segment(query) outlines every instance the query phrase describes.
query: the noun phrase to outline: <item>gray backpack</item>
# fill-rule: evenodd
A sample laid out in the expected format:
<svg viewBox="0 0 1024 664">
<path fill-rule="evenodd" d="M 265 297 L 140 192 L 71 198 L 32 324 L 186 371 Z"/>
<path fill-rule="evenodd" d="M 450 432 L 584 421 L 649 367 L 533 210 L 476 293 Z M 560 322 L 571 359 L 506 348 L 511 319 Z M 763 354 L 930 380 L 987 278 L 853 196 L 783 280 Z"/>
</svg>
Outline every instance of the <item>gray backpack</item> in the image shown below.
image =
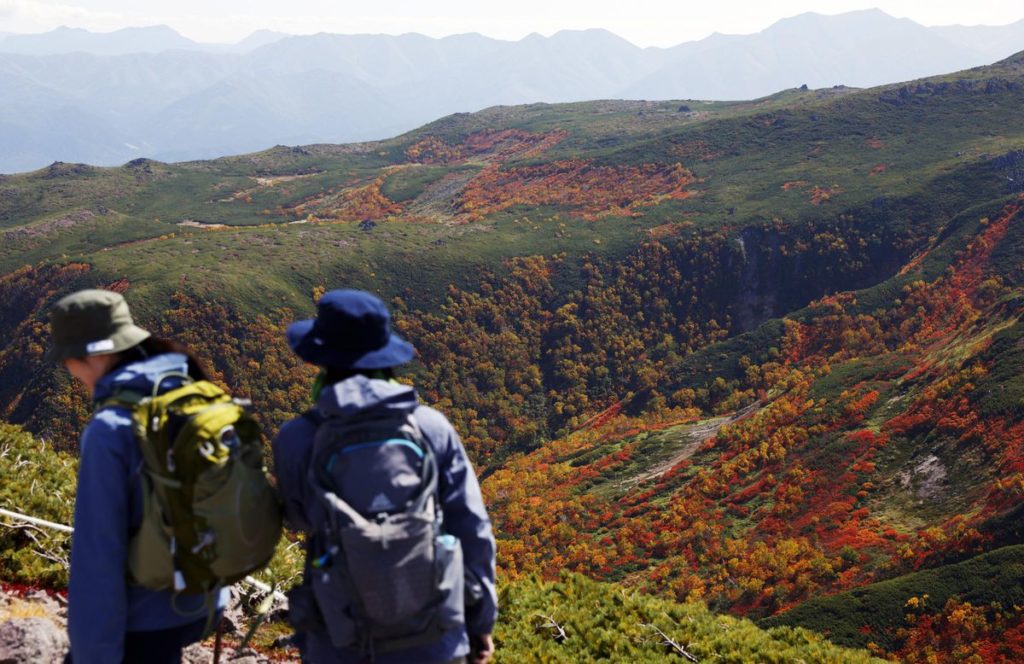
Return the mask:
<svg viewBox="0 0 1024 664">
<path fill-rule="evenodd" d="M 318 524 L 311 572 L 313 593 L 332 643 L 337 647 L 357 648 L 370 654 L 434 643 L 447 631 L 464 623 L 464 575 L 461 545 L 457 538 L 444 532 L 443 517 L 438 498 L 438 467 L 432 448 L 424 440 L 412 414 L 383 410 L 348 419 L 319 417 L 308 478 L 326 513 L 324 523 Z"/>
</svg>

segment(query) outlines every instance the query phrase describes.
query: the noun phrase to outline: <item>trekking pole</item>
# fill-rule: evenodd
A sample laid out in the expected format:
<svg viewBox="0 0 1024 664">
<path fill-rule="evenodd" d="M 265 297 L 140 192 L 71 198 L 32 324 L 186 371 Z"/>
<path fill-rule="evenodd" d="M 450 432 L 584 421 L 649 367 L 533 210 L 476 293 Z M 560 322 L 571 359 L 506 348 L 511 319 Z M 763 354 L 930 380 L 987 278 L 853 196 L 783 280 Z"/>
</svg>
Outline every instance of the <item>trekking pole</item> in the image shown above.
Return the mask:
<svg viewBox="0 0 1024 664">
<path fill-rule="evenodd" d="M 268 594 L 261 602 L 257 608 L 255 619 L 252 622 L 237 651 L 241 651 L 246 648 L 258 629 L 267 617 L 272 606 L 274 598 L 274 592 Z"/>
<path fill-rule="evenodd" d="M 213 664 L 219 664 L 222 646 L 222 641 L 224 622 L 223 614 L 218 621 L 215 634 L 215 639 Z"/>
</svg>

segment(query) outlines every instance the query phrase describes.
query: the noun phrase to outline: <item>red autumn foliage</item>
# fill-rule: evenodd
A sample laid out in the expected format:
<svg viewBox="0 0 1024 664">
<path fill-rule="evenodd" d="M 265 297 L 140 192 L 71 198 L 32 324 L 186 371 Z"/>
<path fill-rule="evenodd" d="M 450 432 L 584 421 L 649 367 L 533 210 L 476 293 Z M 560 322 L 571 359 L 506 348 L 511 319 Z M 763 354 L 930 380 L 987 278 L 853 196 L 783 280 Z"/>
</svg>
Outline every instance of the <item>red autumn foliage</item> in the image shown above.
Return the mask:
<svg viewBox="0 0 1024 664">
<path fill-rule="evenodd" d="M 640 216 L 640 209 L 667 199 L 685 199 L 693 194 L 687 188 L 696 181 L 692 174 L 678 163 L 673 165 L 646 164 L 639 166 L 599 166 L 583 160 L 564 160 L 533 166 L 520 166 L 504 168 L 489 166 L 471 180 L 462 193 L 458 204 L 460 211 L 473 220 L 519 205 L 538 206 L 569 206 L 583 219 L 594 219 L 606 216 Z"/>
</svg>

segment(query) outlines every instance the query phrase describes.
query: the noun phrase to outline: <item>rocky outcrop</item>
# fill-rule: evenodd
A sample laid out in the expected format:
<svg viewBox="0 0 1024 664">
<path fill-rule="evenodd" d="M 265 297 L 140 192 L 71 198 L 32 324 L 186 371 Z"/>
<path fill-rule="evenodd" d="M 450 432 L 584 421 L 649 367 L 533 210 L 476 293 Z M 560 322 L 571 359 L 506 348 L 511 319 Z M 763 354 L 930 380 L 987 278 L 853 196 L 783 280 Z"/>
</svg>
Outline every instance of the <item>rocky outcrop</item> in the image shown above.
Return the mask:
<svg viewBox="0 0 1024 664">
<path fill-rule="evenodd" d="M 918 83 L 889 88 L 883 91 L 878 98 L 880 102 L 896 106 L 901 106 L 912 103 L 920 104 L 927 103 L 934 98 L 958 94 L 983 94 L 990 95 L 1021 90 L 1018 82 L 997 77 L 987 79 L 981 80 L 973 80 L 961 79 L 954 82 L 944 81 L 923 81 Z"/>
<path fill-rule="evenodd" d="M 22 664 L 28 662 L 39 664 L 61 664 L 68 649 L 68 641 L 64 630 L 47 617 L 26 617 L 24 618 L 13 618 L 0 623 L 0 664 Z"/>
<path fill-rule="evenodd" d="M 22 597 L 0 591 L 0 664 L 61 664 L 70 647 L 66 633 L 66 605 L 62 596 L 39 591 L 29 593 Z M 226 637 L 219 661 L 237 664 L 269 664 L 271 660 L 251 649 L 239 650 L 230 644 L 240 642 L 249 627 L 249 618 L 245 610 L 247 599 L 232 588 L 231 600 L 225 612 L 225 620 L 221 630 Z M 211 638 L 207 642 L 194 644 L 183 652 L 182 664 L 210 664 L 214 655 Z M 281 606 L 271 610 L 272 616 L 281 611 Z"/>
<path fill-rule="evenodd" d="M 1024 193 L 1024 150 L 1015 150 L 995 158 L 991 162 L 992 167 L 1005 179 L 1007 193 Z"/>
<path fill-rule="evenodd" d="M 790 229 L 769 225 L 753 226 L 742 229 L 723 251 L 721 261 L 732 276 L 732 290 L 716 295 L 732 302 L 731 314 L 739 332 L 751 331 L 765 321 L 799 309 L 815 299 L 836 291 L 867 287 L 880 282 L 895 273 L 908 257 L 906 248 L 900 250 L 893 247 L 893 238 L 882 238 L 851 222 L 827 222 Z"/>
<path fill-rule="evenodd" d="M 229 647 L 224 647 L 220 656 L 220 662 L 229 662 L 233 664 L 271 664 L 271 660 L 251 650 L 239 650 Z M 200 644 L 193 644 L 182 653 L 182 664 L 208 664 L 213 661 L 214 653 L 211 647 Z"/>
<path fill-rule="evenodd" d="M 68 641 L 65 630 L 66 610 L 62 598 L 38 591 L 21 598 L 0 591 L 0 664 L 21 664 L 29 662 L 41 664 L 61 664 L 68 649 Z"/>
</svg>

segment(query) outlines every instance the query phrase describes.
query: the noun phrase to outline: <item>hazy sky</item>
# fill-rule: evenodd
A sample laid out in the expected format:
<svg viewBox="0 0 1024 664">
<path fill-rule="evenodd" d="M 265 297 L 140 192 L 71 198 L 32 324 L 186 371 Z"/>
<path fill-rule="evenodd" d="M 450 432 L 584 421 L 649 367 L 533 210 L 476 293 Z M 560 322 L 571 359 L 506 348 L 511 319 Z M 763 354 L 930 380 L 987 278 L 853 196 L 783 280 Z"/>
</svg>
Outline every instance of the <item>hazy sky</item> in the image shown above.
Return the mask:
<svg viewBox="0 0 1024 664">
<path fill-rule="evenodd" d="M 63 24 L 103 32 L 129 26 L 167 24 L 194 40 L 214 42 L 235 42 L 257 29 L 266 28 L 300 35 L 318 32 L 399 34 L 412 31 L 436 37 L 475 31 L 496 38 L 516 40 L 534 31 L 548 36 L 561 29 L 605 28 L 640 46 L 668 46 L 705 37 L 713 32 L 744 34 L 760 31 L 781 18 L 812 11 L 830 15 L 875 6 L 896 17 L 906 17 L 924 25 L 1004 25 L 1024 18 L 1024 0 L 711 0 L 519 0 L 501 2 L 481 0 L 386 0 L 382 2 L 337 0 L 49 0 L 0 0 L 0 32 L 43 32 Z"/>
</svg>

